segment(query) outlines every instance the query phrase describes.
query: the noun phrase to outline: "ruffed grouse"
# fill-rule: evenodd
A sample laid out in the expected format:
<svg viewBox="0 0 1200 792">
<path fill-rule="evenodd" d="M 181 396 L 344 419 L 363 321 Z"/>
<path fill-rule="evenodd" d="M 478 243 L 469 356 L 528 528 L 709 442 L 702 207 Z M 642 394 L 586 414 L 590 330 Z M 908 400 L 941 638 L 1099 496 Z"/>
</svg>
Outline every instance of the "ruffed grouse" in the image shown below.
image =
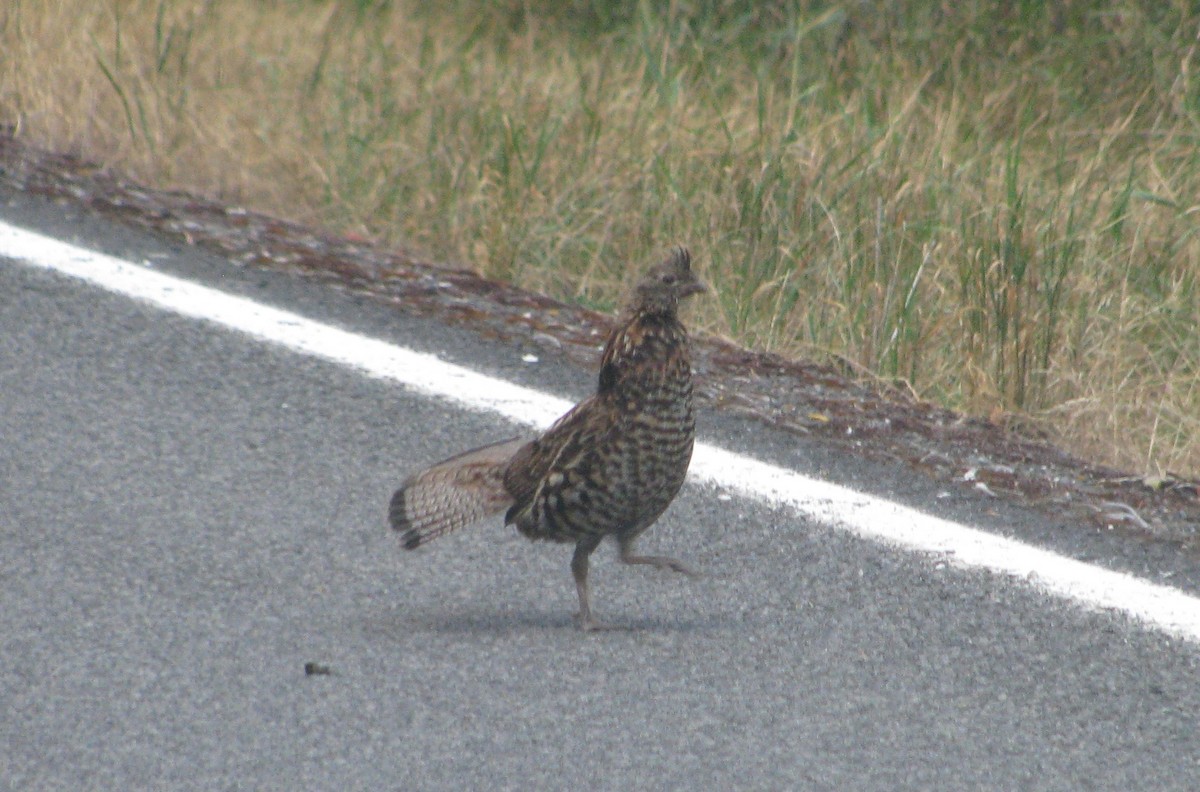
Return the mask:
<svg viewBox="0 0 1200 792">
<path fill-rule="evenodd" d="M 578 625 L 588 631 L 603 627 L 591 614 L 588 583 L 589 556 L 607 535 L 615 536 L 623 563 L 651 565 L 691 575 L 689 568 L 672 558 L 634 555 L 633 543 L 665 510 L 683 484 L 694 444 L 692 381 L 687 332 L 678 318 L 678 301 L 706 290 L 692 271 L 689 252 L 680 247 L 640 279 L 616 329 L 609 336 L 602 356 L 597 393 L 578 404 L 535 440 L 514 439 L 468 451 L 409 477 L 392 496 L 389 513 L 390 525 L 401 534 L 407 550 L 506 509 L 505 520 L 529 538 L 576 543 L 571 565 L 579 600 Z"/>
</svg>

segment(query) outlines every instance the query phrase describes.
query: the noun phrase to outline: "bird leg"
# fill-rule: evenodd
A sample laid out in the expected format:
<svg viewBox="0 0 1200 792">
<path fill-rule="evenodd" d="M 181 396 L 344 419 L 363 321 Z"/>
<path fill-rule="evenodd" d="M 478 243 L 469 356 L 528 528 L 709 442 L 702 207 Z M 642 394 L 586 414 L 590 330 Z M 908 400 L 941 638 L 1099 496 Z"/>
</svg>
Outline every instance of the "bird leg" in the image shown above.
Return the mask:
<svg viewBox="0 0 1200 792">
<path fill-rule="evenodd" d="M 668 557 L 658 556 L 650 556 L 634 555 L 633 546 L 636 536 L 622 536 L 618 538 L 620 559 L 624 564 L 639 565 L 649 565 L 659 569 L 668 569 L 695 579 L 699 575 L 680 561 Z"/>
<path fill-rule="evenodd" d="M 589 556 L 601 542 L 602 536 L 597 535 L 584 538 L 578 542 L 571 563 L 571 568 L 576 585 L 580 606 L 579 612 L 577 616 L 579 628 L 583 631 L 588 632 L 610 628 L 606 625 L 597 621 L 591 616 L 589 588 L 588 583 Z"/>
</svg>

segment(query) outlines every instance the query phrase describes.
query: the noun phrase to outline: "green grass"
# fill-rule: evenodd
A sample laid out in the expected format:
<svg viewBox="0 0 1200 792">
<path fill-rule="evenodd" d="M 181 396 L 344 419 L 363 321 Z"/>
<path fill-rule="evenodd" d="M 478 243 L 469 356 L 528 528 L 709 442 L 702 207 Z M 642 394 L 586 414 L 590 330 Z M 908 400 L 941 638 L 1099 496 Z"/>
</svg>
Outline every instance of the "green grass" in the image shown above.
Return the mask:
<svg viewBox="0 0 1200 792">
<path fill-rule="evenodd" d="M 630 273 L 679 240 L 696 253 L 716 294 L 696 308 L 695 324 L 759 348 L 847 362 L 874 377 L 903 380 L 925 398 L 980 414 L 1018 413 L 1042 423 L 1065 445 L 1092 458 L 1150 473 L 1200 474 L 1200 294 L 1200 86 L 1197 82 L 1200 9 L 1186 2 L 853 3 L 705 1 L 448 3 L 384 2 L 125 1 L 65 8 L 18 0 L 0 19 L 0 46 L 15 56 L 0 62 L 0 118 L 34 141 L 79 149 L 149 182 L 198 190 L 328 227 L 418 246 L 434 256 L 598 308 L 613 308 Z"/>
</svg>

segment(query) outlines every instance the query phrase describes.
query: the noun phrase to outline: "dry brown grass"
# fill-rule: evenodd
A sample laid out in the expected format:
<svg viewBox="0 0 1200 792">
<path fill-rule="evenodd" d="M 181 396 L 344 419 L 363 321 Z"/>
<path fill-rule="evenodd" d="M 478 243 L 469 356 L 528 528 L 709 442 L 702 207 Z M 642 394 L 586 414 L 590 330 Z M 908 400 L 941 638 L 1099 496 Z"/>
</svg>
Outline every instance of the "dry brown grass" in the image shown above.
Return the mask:
<svg viewBox="0 0 1200 792">
<path fill-rule="evenodd" d="M 923 396 L 978 413 L 1014 411 L 1042 423 L 1065 445 L 1083 455 L 1140 472 L 1200 475 L 1200 294 L 1200 87 L 1195 76 L 1200 15 L 1187 7 L 1150 3 L 1019 3 L 954 12 L 934 2 L 900 2 L 854 17 L 782 3 L 696 2 L 688 19 L 629 3 L 556 4 L 463 2 L 420 13 L 418 3 L 111 0 L 101 3 L 11 0 L 0 13 L 0 118 L 39 145 L 74 150 L 148 183 L 197 191 L 294 219 L 423 248 L 432 255 L 600 307 L 610 307 L 629 265 L 638 266 L 673 241 L 686 240 L 705 261 L 719 296 L 700 308 L 703 328 L 788 354 L 846 358 L 878 377 L 906 379 Z"/>
</svg>

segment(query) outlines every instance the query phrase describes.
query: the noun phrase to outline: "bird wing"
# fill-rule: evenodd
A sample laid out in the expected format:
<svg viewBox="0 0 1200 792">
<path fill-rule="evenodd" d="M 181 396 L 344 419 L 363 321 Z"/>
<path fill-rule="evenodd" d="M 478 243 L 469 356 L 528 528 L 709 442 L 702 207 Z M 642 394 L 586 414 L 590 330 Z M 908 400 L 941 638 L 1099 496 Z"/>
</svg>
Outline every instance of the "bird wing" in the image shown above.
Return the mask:
<svg viewBox="0 0 1200 792">
<path fill-rule="evenodd" d="M 504 485 L 515 501 L 506 516 L 506 523 L 512 524 L 518 522 L 550 484 L 552 474 L 577 467 L 585 455 L 592 453 L 603 444 L 603 437 L 615 429 L 616 419 L 608 400 L 594 394 L 565 414 L 541 436 L 525 445 L 513 457 L 505 474 Z"/>
</svg>

